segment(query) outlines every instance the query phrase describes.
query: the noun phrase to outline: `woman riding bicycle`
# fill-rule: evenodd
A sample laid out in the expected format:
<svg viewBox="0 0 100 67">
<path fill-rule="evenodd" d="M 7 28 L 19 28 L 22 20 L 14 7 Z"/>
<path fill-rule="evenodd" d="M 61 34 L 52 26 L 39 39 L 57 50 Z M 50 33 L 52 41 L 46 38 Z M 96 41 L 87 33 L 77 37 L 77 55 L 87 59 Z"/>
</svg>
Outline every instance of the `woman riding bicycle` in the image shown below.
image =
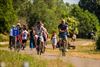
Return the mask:
<svg viewBox="0 0 100 67">
<path fill-rule="evenodd" d="M 36 29 L 36 34 L 38 35 L 37 44 L 38 48 L 36 49 L 39 50 L 39 46 L 43 45 L 41 46 L 44 48 L 45 47 L 44 44 L 44 40 L 43 33 L 46 32 L 42 22 L 40 21 L 36 23 L 38 24 L 37 25 L 35 31 Z M 42 53 L 44 53 L 44 50 L 42 50 Z M 41 48 L 41 47 L 40 46 L 40 48 Z"/>
</svg>

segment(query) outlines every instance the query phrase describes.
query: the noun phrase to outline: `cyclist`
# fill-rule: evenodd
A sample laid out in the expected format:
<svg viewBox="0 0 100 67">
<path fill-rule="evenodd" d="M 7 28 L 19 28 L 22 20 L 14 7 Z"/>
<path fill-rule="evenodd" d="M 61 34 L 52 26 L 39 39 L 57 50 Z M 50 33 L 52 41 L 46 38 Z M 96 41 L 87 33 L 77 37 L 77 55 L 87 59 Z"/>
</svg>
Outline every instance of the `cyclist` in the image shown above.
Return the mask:
<svg viewBox="0 0 100 67">
<path fill-rule="evenodd" d="M 22 28 L 20 23 L 17 23 L 17 24 L 16 28 L 18 32 L 16 38 L 16 48 L 19 50 L 21 48 L 22 42 Z"/>
<path fill-rule="evenodd" d="M 37 45 L 39 47 L 39 44 L 41 42 L 41 44 L 44 47 L 44 37 L 43 37 L 43 33 L 46 32 L 44 27 L 42 21 L 37 22 L 37 25 L 35 30 L 37 35 L 38 35 L 38 39 L 37 39 Z M 41 52 L 44 53 L 44 50 Z M 37 48 L 37 50 L 40 48 Z M 39 41 L 41 41 L 39 42 Z"/>
<path fill-rule="evenodd" d="M 26 44 L 28 37 L 28 32 L 26 28 L 27 27 L 24 27 L 22 33 L 22 49 L 23 51 L 26 46 Z"/>
<path fill-rule="evenodd" d="M 59 42 L 60 40 L 59 44 L 61 44 L 61 41 L 64 40 L 65 42 L 65 44 L 64 47 L 65 45 L 64 50 L 67 51 L 68 51 L 67 46 L 68 48 L 68 36 L 67 38 L 68 30 L 68 24 L 64 22 L 66 21 L 63 19 L 62 19 L 60 24 L 58 25 L 59 35 Z"/>
<path fill-rule="evenodd" d="M 53 31 L 51 39 L 53 50 L 56 48 L 57 42 L 57 38 L 56 33 L 57 32 Z"/>
<path fill-rule="evenodd" d="M 47 44 L 48 33 L 47 30 L 44 26 L 44 24 L 42 24 L 43 30 L 43 34 L 44 42 L 45 48 Z"/>
</svg>

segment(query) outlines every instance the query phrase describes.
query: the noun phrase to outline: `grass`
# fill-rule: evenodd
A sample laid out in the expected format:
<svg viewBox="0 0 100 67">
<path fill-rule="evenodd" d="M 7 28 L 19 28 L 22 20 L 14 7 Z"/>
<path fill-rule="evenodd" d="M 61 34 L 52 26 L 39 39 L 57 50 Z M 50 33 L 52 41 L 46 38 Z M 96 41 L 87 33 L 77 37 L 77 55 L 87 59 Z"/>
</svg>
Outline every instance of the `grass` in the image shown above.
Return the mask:
<svg viewBox="0 0 100 67">
<path fill-rule="evenodd" d="M 80 46 L 81 45 L 76 46 L 76 50 L 73 51 L 84 53 L 93 54 L 100 54 L 100 51 L 97 51 L 95 47 L 95 44 L 91 44 L 93 45 Z M 71 51 L 72 51 L 72 50 L 71 49 Z"/>
<path fill-rule="evenodd" d="M 71 63 L 67 62 L 63 62 L 62 60 L 58 58 L 59 59 L 52 60 L 48 60 L 48 66 L 46 67 L 74 67 Z"/>
<path fill-rule="evenodd" d="M 38 59 L 34 57 L 24 54 L 22 55 L 23 54 L 19 54 L 15 52 L 11 52 L 0 50 L 0 62 L 5 62 L 6 63 L 6 67 L 22 67 L 24 62 L 28 62 L 30 66 L 31 67 L 46 67 L 46 62 L 40 59 Z"/>
<path fill-rule="evenodd" d="M 45 59 L 39 56 L 33 56 L 32 54 L 32 56 L 24 54 L 20 54 L 16 52 L 12 52 L 1 50 L 0 51 L 0 62 L 4 62 L 6 65 L 6 67 L 23 67 L 24 62 L 28 62 L 29 63 L 29 67 L 73 67 L 73 65 L 69 63 L 64 62 L 61 60 L 60 59 L 50 60 Z"/>
<path fill-rule="evenodd" d="M 88 58 L 100 59 L 100 51 L 97 51 L 95 48 L 95 44 L 90 45 L 92 44 L 84 46 L 78 45 L 77 45 L 75 50 L 73 49 L 69 49 L 68 53 L 67 51 L 66 54 L 68 56 L 75 56 L 79 57 Z M 59 49 L 55 49 L 55 50 L 48 48 L 45 50 L 50 54 L 51 53 L 52 54 L 53 53 L 55 55 L 59 55 L 60 53 Z"/>
<path fill-rule="evenodd" d="M 100 59 L 100 51 L 97 51 L 95 48 L 95 44 L 91 45 L 83 46 L 76 46 L 76 49 L 74 50 L 68 50 L 70 51 L 66 54 L 68 55 L 81 57 L 88 58 Z"/>
<path fill-rule="evenodd" d="M 3 44 L 5 45 L 0 44 L 0 47 L 8 47 L 8 44 Z"/>
<path fill-rule="evenodd" d="M 9 41 L 9 37 L 10 36 L 6 35 L 0 33 L 0 42 L 2 42 Z"/>
</svg>

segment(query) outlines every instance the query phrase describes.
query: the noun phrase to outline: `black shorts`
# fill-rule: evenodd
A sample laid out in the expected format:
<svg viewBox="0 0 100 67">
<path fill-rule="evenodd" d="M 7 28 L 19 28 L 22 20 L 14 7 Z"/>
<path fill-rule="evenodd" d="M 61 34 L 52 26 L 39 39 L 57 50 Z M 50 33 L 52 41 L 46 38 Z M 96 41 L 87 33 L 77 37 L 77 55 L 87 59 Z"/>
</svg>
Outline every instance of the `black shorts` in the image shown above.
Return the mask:
<svg viewBox="0 0 100 67">
<path fill-rule="evenodd" d="M 26 40 L 22 40 L 22 43 L 26 43 L 28 41 Z"/>
</svg>

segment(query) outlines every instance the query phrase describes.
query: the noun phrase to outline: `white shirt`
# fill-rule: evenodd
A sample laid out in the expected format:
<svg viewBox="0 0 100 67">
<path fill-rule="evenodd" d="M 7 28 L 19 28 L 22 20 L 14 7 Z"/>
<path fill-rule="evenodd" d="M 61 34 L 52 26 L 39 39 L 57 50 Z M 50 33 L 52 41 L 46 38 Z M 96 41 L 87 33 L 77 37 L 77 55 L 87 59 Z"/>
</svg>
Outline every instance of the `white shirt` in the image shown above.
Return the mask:
<svg viewBox="0 0 100 67">
<path fill-rule="evenodd" d="M 28 31 L 26 30 L 25 29 L 22 33 L 22 40 L 26 40 L 28 37 Z"/>
<path fill-rule="evenodd" d="M 40 36 L 43 35 L 44 29 L 41 25 L 40 30 L 37 26 L 36 29 L 37 36 L 38 35 Z"/>
<path fill-rule="evenodd" d="M 56 35 L 55 34 L 52 38 L 52 39 L 56 39 Z"/>
<path fill-rule="evenodd" d="M 13 36 L 13 29 L 11 27 L 10 32 L 10 36 Z"/>
</svg>

